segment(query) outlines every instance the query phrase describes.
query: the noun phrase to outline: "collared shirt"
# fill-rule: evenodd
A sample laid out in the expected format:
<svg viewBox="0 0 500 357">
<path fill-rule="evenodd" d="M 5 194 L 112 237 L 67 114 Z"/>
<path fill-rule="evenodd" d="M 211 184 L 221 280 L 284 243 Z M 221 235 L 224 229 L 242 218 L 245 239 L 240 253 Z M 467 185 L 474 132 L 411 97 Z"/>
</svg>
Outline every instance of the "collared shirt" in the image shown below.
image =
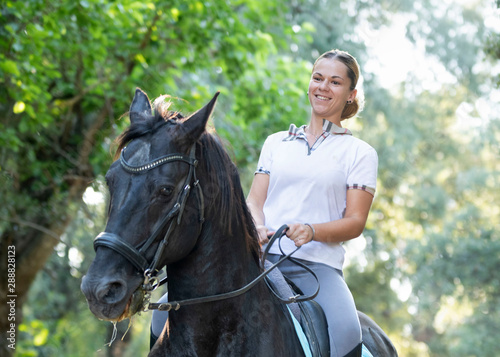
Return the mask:
<svg viewBox="0 0 500 357">
<path fill-rule="evenodd" d="M 325 121 L 323 125 L 323 133 L 310 148 L 303 125 L 299 128 L 292 124 L 288 131 L 279 132 L 269 136 L 263 146 L 256 173 L 262 173 L 270 176 L 266 201 L 264 205 L 265 226 L 271 230 L 277 230 L 282 224 L 301 223 L 322 223 L 341 219 L 345 213 L 347 189 L 361 189 L 374 194 L 376 182 L 378 160 L 376 152 L 372 147 L 360 139 L 353 137 L 350 131 L 339 127 L 332 123 Z M 340 244 L 311 241 L 293 255 L 298 258 L 327 264 L 341 270 L 344 259 L 344 249 Z M 291 240 L 282 240 L 282 247 L 285 254 L 296 248 Z M 272 247 L 270 252 L 280 254 L 279 247 Z"/>
</svg>

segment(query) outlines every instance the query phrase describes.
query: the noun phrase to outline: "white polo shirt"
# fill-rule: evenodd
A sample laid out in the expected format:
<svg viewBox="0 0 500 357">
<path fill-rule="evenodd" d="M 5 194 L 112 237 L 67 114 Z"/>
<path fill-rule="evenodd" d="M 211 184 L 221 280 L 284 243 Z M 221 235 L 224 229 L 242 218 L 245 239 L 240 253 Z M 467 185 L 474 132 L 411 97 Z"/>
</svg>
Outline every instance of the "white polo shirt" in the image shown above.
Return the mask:
<svg viewBox="0 0 500 357">
<path fill-rule="evenodd" d="M 372 147 L 363 141 L 353 137 L 350 131 L 325 120 L 323 124 L 323 133 L 311 148 L 308 143 L 305 132 L 305 125 L 298 128 L 292 123 L 288 132 L 282 131 L 269 136 L 264 143 L 259 160 L 257 173 L 269 174 L 270 178 L 266 201 L 264 206 L 265 226 L 271 230 L 276 230 L 284 224 L 301 223 L 322 223 L 340 219 L 345 215 L 347 189 L 361 189 L 374 194 L 376 185 L 378 161 L 377 153 Z M 342 269 L 345 251 L 341 244 L 310 241 L 295 253 L 293 257 L 326 264 L 338 269 Z M 285 255 L 296 248 L 292 240 L 283 239 L 281 245 Z M 281 254 L 277 243 L 270 248 L 270 253 Z"/>
</svg>

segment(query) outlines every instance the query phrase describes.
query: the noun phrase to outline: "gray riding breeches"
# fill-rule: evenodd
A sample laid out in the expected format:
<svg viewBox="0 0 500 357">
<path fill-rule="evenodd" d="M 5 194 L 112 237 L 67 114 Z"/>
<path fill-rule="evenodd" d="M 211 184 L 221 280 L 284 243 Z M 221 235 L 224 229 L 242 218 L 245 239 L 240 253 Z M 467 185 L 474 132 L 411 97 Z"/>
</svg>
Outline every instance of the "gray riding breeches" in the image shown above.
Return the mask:
<svg viewBox="0 0 500 357">
<path fill-rule="evenodd" d="M 331 356 L 339 357 L 343 357 L 357 346 L 362 341 L 361 329 L 354 300 L 350 291 L 346 284 L 341 271 L 325 264 L 298 259 L 296 259 L 310 268 L 315 272 L 318 277 L 320 284 L 320 289 L 315 301 L 319 303 L 324 310 L 328 323 L 330 342 Z M 280 271 L 292 281 L 304 294 L 309 295 L 314 293 L 317 284 L 314 278 L 306 271 L 302 268 L 286 260 L 279 267 Z M 273 263 L 279 261 L 280 255 L 269 254 L 267 259 Z"/>
</svg>

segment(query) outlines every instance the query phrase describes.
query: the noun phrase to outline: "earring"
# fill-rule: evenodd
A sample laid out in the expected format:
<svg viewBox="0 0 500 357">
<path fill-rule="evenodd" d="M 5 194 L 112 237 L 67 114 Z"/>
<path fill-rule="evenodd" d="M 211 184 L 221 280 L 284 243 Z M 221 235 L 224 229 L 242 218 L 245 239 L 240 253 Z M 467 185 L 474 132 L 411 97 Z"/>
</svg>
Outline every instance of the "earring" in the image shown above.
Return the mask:
<svg viewBox="0 0 500 357">
<path fill-rule="evenodd" d="M 348 103 L 346 104 L 352 104 L 352 101 L 350 100 L 346 102 Z"/>
</svg>

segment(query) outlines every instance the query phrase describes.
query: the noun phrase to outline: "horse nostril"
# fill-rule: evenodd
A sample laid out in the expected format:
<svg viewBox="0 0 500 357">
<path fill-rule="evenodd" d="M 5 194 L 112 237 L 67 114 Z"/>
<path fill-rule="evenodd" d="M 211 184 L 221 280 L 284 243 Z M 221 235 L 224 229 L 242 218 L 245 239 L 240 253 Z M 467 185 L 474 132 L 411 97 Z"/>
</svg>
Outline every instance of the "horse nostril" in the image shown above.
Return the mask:
<svg viewBox="0 0 500 357">
<path fill-rule="evenodd" d="M 124 297 L 127 291 L 125 282 L 119 280 L 103 284 L 96 292 L 96 296 L 99 301 L 109 304 L 120 302 Z"/>
</svg>

